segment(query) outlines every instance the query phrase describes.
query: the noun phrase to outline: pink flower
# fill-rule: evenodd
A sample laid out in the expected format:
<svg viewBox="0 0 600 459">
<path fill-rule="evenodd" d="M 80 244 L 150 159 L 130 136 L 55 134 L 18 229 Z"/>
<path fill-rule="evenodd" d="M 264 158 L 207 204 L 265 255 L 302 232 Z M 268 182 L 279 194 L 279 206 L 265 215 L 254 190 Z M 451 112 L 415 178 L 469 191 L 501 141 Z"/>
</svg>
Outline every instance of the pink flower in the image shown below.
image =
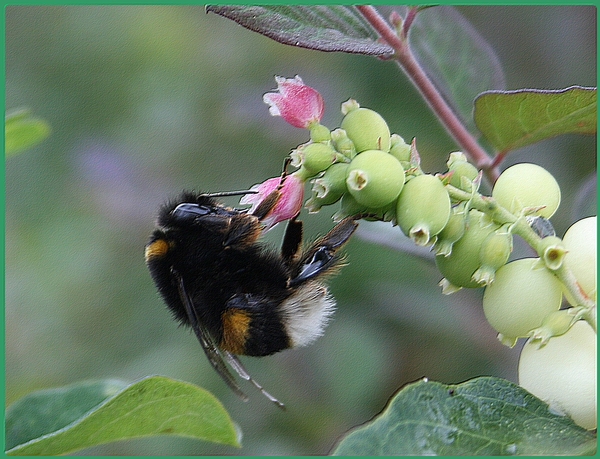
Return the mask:
<svg viewBox="0 0 600 459">
<path fill-rule="evenodd" d="M 288 79 L 278 76 L 274 77 L 278 85 L 277 92 L 272 92 L 264 94 L 263 101 L 269 105 L 269 112 L 274 116 L 281 116 L 290 124 L 295 127 L 302 128 L 309 128 L 312 124 L 319 123 L 322 117 L 324 109 L 324 102 L 322 96 L 314 89 L 304 84 L 301 78 L 297 76 L 293 79 Z"/>
<path fill-rule="evenodd" d="M 263 220 L 266 230 L 270 229 L 278 223 L 293 218 L 298 215 L 302 207 L 304 196 L 304 182 L 294 175 L 289 175 L 285 177 L 283 185 L 279 191 L 280 197 L 277 203 L 269 213 Z M 245 195 L 240 201 L 241 204 L 253 204 L 249 211 L 252 213 L 267 196 L 276 191 L 281 181 L 281 177 L 271 178 L 260 184 L 254 186 L 250 189 L 255 190 L 259 193 Z"/>
</svg>

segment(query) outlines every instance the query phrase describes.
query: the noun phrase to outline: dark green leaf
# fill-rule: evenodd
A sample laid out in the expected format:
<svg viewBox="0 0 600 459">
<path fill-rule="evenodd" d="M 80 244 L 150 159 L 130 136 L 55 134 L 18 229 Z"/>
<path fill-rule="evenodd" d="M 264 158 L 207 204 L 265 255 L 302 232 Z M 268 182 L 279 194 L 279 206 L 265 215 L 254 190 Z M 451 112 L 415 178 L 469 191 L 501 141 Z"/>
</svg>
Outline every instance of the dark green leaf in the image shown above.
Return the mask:
<svg viewBox="0 0 600 459">
<path fill-rule="evenodd" d="M 586 134 L 595 134 L 597 122 L 597 102 L 596 89 L 574 86 L 563 90 L 534 90 L 528 89 L 513 91 L 490 91 L 480 95 L 475 102 L 475 121 L 479 129 L 490 143 L 502 154 L 558 135 L 571 133 Z"/>
<path fill-rule="evenodd" d="M 393 53 L 393 49 L 388 45 L 376 42 L 378 35 L 363 18 L 354 7 L 350 6 L 218 6 L 212 5 L 207 7 L 207 11 L 221 15 L 228 18 L 249 29 L 262 34 L 280 43 L 311 49 L 331 52 L 336 51 L 379 56 Z"/>
<path fill-rule="evenodd" d="M 393 398 L 386 409 L 372 421 L 348 434 L 335 449 L 334 455 L 494 455 L 574 455 L 593 454 L 596 447 L 596 436 L 573 423 L 572 419 L 552 413 L 546 404 L 515 384 L 498 378 L 482 377 L 457 385 L 446 385 L 435 382 L 421 381 L 407 386 Z"/>
<path fill-rule="evenodd" d="M 5 120 L 5 155 L 8 156 L 17 153 L 35 145 L 45 139 L 50 133 L 50 127 L 46 121 L 32 116 L 29 110 L 25 109 L 21 109 L 7 114 Z"/>
<path fill-rule="evenodd" d="M 120 381 L 108 380 L 104 381 L 91 381 L 61 388 L 37 391 L 26 396 L 9 407 L 6 414 L 6 448 L 10 449 L 17 445 L 56 431 L 78 419 L 93 408 L 125 388 L 126 384 Z"/>
<path fill-rule="evenodd" d="M 7 409 L 6 420 L 7 455 L 53 455 L 64 454 L 104 443 L 134 438 L 159 435 L 172 435 L 188 437 L 239 447 L 236 429 L 228 414 L 218 400 L 205 390 L 190 384 L 155 375 L 128 386 L 123 382 L 109 381 L 88 382 L 61 388 L 33 393 L 18 401 Z"/>
<path fill-rule="evenodd" d="M 499 61 L 493 49 L 469 22 L 455 9 L 449 6 L 440 6 L 426 9 L 418 13 L 409 33 L 409 44 L 416 58 L 446 100 L 472 133 L 477 133 L 473 119 L 473 103 L 478 94 L 489 89 L 505 89 L 504 74 Z"/>
</svg>

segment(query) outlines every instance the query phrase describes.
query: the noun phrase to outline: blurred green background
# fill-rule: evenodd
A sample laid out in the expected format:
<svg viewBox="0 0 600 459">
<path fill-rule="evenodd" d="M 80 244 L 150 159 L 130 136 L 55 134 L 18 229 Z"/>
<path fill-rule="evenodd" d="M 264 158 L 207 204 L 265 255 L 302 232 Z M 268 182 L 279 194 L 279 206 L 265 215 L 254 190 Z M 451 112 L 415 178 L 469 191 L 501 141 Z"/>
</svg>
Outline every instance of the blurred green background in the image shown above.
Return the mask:
<svg viewBox="0 0 600 459">
<path fill-rule="evenodd" d="M 245 188 L 279 174 L 285 154 L 308 138 L 307 133 L 269 115 L 261 95 L 275 87 L 274 75 L 300 76 L 323 94 L 327 106 L 323 123 L 333 129 L 341 123 L 340 104 L 351 97 L 383 114 L 393 131 L 408 139 L 416 136 L 425 171 L 444 171 L 448 153 L 457 149 L 395 65 L 368 57 L 317 52 L 281 45 L 195 6 L 9 6 L 6 10 L 6 109 L 28 107 L 51 124 L 53 135 L 38 146 L 6 161 L 6 404 L 32 391 L 95 378 L 117 378 L 132 381 L 154 373 L 193 382 L 212 391 L 224 404 L 243 432 L 242 450 L 183 439 L 148 439 L 123 442 L 86 450 L 85 454 L 114 455 L 279 454 L 326 454 L 341 434 L 376 415 L 397 388 L 423 377 L 454 384 L 484 374 L 515 380 L 519 348 L 503 348 L 482 316 L 479 291 L 465 291 L 443 297 L 437 284 L 441 277 L 429 260 L 371 242 L 375 238 L 393 245 L 401 241 L 399 229 L 365 224 L 347 247 L 349 264 L 330 285 L 339 305 L 335 319 L 315 345 L 262 359 L 243 358 L 251 374 L 289 407 L 286 413 L 276 409 L 249 385 L 242 385 L 252 399 L 242 404 L 212 370 L 193 334 L 178 327 L 157 295 L 143 261 L 143 249 L 159 205 L 184 188 L 219 191 Z M 573 85 L 596 86 L 596 7 L 460 7 L 461 11 L 496 50 L 506 72 L 507 89 L 531 88 L 558 89 Z M 596 213 L 596 146 L 594 137 L 564 136 L 515 152 L 506 163 L 530 161 L 543 165 L 559 179 L 564 199 L 553 221 L 560 236 L 576 218 Z M 303 218 L 309 239 L 329 230 L 335 206 Z M 279 244 L 282 227 L 267 234 L 270 244 Z"/>
</svg>

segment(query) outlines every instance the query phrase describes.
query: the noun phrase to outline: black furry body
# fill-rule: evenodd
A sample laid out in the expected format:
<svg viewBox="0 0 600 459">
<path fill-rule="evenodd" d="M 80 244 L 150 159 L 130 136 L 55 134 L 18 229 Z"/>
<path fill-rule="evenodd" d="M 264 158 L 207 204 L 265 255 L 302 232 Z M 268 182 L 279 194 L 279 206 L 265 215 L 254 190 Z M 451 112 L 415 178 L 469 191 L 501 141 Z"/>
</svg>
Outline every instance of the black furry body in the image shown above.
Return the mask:
<svg viewBox="0 0 600 459">
<path fill-rule="evenodd" d="M 156 228 L 146 246 L 146 263 L 159 292 L 177 320 L 193 329 L 211 363 L 233 390 L 243 396 L 223 362 L 227 360 L 240 376 L 251 381 L 275 403 L 281 404 L 250 378 L 235 355 L 266 356 L 290 347 L 309 344 L 321 334 L 334 308 L 334 301 L 323 281 L 340 263 L 336 251 L 347 242 L 357 225 L 353 218 L 344 219 L 325 236 L 302 249 L 302 223 L 294 219 L 289 220 L 280 253 L 266 248 L 258 241 L 263 229 L 262 220 L 273 210 L 279 198 L 277 190 L 264 199 L 252 213 L 224 206 L 211 195 L 186 192 L 160 209 Z"/>
<path fill-rule="evenodd" d="M 218 344 L 223 339 L 223 324 L 221 318 L 226 309 L 233 307 L 249 310 L 252 315 L 251 330 L 244 354 L 256 356 L 265 356 L 289 347 L 287 335 L 282 332 L 281 320 L 277 312 L 277 306 L 294 292 L 286 283 L 291 276 L 292 268 L 284 263 L 279 255 L 263 249 L 258 243 L 246 244 L 246 236 L 242 233 L 241 240 L 231 234 L 234 229 L 208 217 L 187 222 L 173 217 L 171 212 L 181 202 L 192 202 L 215 209 L 214 216 L 225 221 L 232 219 L 242 220 L 234 224 L 254 227 L 254 219 L 250 215 L 227 209 L 219 205 L 215 199 L 196 195 L 183 195 L 175 203 L 163 206 L 157 224 L 165 230 L 156 229 L 152 239 L 165 238 L 172 246 L 165 258 L 149 263 L 152 276 L 169 308 L 180 322 L 189 326 L 190 322 L 171 271 L 173 267 L 185 281 L 186 291 L 193 303 L 199 319 L 203 322 Z"/>
<path fill-rule="evenodd" d="M 223 313 L 232 308 L 249 311 L 251 317 L 250 328 L 243 354 L 255 356 L 269 355 L 292 346 L 283 323 L 286 318 L 280 314 L 280 306 L 304 284 L 331 271 L 339 262 L 335 252 L 351 235 L 357 225 L 353 220 L 337 226 L 344 231 L 333 232 L 304 251 L 300 251 L 301 237 L 301 222 L 290 221 L 281 253 L 268 250 L 257 241 L 261 231 L 260 219 L 256 215 L 223 206 L 216 199 L 202 194 L 184 193 L 176 200 L 161 208 L 156 228 L 149 244 L 159 240 L 167 241 L 169 247 L 164 256 L 147 259 L 151 274 L 162 296 L 175 317 L 183 324 L 190 325 L 190 319 L 182 300 L 175 273 L 185 282 L 185 288 L 200 322 L 204 324 L 216 342 L 221 343 L 223 339 Z M 188 202 L 198 208 L 201 212 L 174 212 L 177 207 Z M 308 266 L 315 266 L 310 275 L 300 275 Z"/>
</svg>

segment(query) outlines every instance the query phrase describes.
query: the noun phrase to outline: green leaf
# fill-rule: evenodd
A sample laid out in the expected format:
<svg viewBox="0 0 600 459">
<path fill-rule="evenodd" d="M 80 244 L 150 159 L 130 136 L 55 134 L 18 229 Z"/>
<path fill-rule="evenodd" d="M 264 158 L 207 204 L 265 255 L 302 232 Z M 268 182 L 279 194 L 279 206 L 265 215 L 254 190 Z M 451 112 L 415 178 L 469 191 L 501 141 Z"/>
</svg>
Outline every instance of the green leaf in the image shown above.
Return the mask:
<svg viewBox="0 0 600 459">
<path fill-rule="evenodd" d="M 481 94 L 475 101 L 474 117 L 477 126 L 491 144 L 502 154 L 558 135 L 571 133 L 584 134 L 595 134 L 597 122 L 597 104 L 596 88 L 573 86 L 562 90 L 536 90 L 528 89 L 513 91 L 491 91 Z"/>
<path fill-rule="evenodd" d="M 191 384 L 159 376 L 152 376 L 130 385 L 117 381 L 86 382 L 62 388 L 41 391 L 30 394 L 11 405 L 6 411 L 6 446 L 8 455 L 60 455 L 97 445 L 127 439 L 159 435 L 171 435 L 188 437 L 235 446 L 239 446 L 236 427 L 219 401 L 207 391 Z"/>
<path fill-rule="evenodd" d="M 29 394 L 12 405 L 7 409 L 6 428 L 6 448 L 10 449 L 31 440 L 56 431 L 80 418 L 93 408 L 97 406 L 126 387 L 124 382 L 113 380 L 92 381 L 57 389 L 43 390 Z"/>
<path fill-rule="evenodd" d="M 596 436 L 573 423 L 570 418 L 554 414 L 546 404 L 515 384 L 498 378 L 480 377 L 458 385 L 445 385 L 440 383 L 421 381 L 407 386 L 393 398 L 386 409 L 372 421 L 348 434 L 335 449 L 334 455 L 452 455 L 574 455 L 593 454 L 596 447 Z"/>
<path fill-rule="evenodd" d="M 470 131 L 478 134 L 473 119 L 473 103 L 478 94 L 484 91 L 495 89 L 505 89 L 505 78 L 498 57 L 482 35 L 455 9 L 449 6 L 439 6 L 422 10 L 410 28 L 409 45 L 414 55 L 434 84 Z"/>
<path fill-rule="evenodd" d="M 211 5 L 206 8 L 208 12 L 212 12 L 228 18 L 249 29 L 266 36 L 280 43 L 295 46 L 311 49 L 331 52 L 335 51 L 380 56 L 393 53 L 393 49 L 388 45 L 376 42 L 378 35 L 353 6 L 274 6 L 270 5 L 260 6 L 221 6 Z"/>
<path fill-rule="evenodd" d="M 37 144 L 43 140 L 50 134 L 51 130 L 47 122 L 41 119 L 33 117 L 28 109 L 19 109 L 7 114 L 5 120 L 5 155 L 9 156 L 31 147 Z"/>
</svg>

